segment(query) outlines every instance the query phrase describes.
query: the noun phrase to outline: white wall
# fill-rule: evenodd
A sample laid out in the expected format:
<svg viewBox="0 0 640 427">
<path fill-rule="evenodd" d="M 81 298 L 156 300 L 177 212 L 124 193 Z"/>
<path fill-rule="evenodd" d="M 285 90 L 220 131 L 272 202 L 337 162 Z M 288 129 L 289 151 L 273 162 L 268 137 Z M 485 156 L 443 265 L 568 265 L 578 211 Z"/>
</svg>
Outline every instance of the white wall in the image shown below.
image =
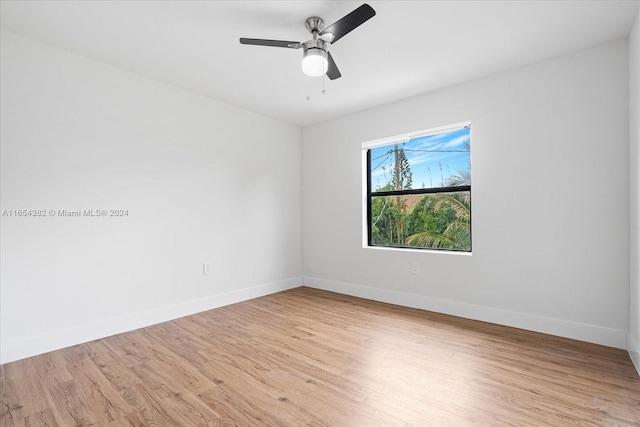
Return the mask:
<svg viewBox="0 0 640 427">
<path fill-rule="evenodd" d="M 57 217 L 35 218 L 1 217 L 1 362 L 5 362 L 301 284 L 301 208 L 300 129 L 3 31 L 1 35 L 1 209 L 77 210 L 82 209 L 129 209 L 128 218 Z M 202 263 L 212 264 L 212 275 L 203 276 Z"/>
<path fill-rule="evenodd" d="M 630 316 L 628 346 L 629 352 L 637 370 L 640 375 L 640 11 L 629 38 L 629 67 L 630 73 L 629 78 L 630 86 L 629 90 L 630 104 L 630 137 L 629 142 L 630 158 Z"/>
<path fill-rule="evenodd" d="M 628 65 L 627 40 L 619 40 L 558 58 L 305 128 L 303 132 L 303 266 L 305 285 L 550 333 L 622 348 L 626 347 L 629 312 L 629 258 Z M 471 120 L 473 255 L 362 249 L 362 189 L 361 142 L 398 134 L 467 121 Z M 410 263 L 419 261 L 421 274 L 410 274 Z"/>
</svg>

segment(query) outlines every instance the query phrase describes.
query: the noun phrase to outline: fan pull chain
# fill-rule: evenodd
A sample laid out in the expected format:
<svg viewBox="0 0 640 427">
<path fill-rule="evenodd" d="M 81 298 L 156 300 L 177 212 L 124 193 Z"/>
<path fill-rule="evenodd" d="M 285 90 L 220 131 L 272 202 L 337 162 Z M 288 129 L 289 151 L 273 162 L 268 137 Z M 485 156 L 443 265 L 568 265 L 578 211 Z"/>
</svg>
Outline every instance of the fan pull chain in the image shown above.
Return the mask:
<svg viewBox="0 0 640 427">
<path fill-rule="evenodd" d="M 311 100 L 310 92 L 311 78 L 312 77 L 307 76 L 307 80 L 306 89 L 307 89 L 306 100 L 309 101 Z M 321 92 L 323 95 L 326 94 L 325 84 L 326 82 L 326 74 L 322 76 L 322 87 Z"/>
</svg>

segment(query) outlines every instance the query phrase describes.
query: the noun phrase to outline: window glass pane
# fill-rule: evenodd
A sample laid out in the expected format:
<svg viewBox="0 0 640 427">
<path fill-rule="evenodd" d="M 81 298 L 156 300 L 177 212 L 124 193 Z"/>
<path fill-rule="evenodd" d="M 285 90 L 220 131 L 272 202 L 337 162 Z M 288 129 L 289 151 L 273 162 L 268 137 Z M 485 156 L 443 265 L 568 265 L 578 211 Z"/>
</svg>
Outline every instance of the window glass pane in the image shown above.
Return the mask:
<svg viewBox="0 0 640 427">
<path fill-rule="evenodd" d="M 372 192 L 470 185 L 470 127 L 465 127 L 453 131 L 414 138 L 406 142 L 371 148 L 371 154 L 370 172 Z"/>
<path fill-rule="evenodd" d="M 471 251 L 470 214 L 470 191 L 461 192 L 392 196 L 371 196 L 371 245 L 380 246 L 431 248 Z"/>
</svg>

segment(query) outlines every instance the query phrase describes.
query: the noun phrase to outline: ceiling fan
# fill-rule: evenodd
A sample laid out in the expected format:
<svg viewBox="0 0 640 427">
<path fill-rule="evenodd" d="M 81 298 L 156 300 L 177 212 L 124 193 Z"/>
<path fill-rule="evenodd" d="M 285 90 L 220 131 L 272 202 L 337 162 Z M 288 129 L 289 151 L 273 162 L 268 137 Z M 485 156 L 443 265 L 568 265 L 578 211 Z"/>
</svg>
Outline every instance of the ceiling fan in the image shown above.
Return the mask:
<svg viewBox="0 0 640 427">
<path fill-rule="evenodd" d="M 325 29 L 323 19 L 314 15 L 306 19 L 305 25 L 314 38 L 305 42 L 261 39 L 240 38 L 240 44 L 278 47 L 294 49 L 303 48 L 302 70 L 307 76 L 318 77 L 325 74 L 332 80 L 339 78 L 341 74 L 328 50 L 328 45 L 332 44 L 374 16 L 376 12 L 368 4 L 364 4 Z"/>
</svg>

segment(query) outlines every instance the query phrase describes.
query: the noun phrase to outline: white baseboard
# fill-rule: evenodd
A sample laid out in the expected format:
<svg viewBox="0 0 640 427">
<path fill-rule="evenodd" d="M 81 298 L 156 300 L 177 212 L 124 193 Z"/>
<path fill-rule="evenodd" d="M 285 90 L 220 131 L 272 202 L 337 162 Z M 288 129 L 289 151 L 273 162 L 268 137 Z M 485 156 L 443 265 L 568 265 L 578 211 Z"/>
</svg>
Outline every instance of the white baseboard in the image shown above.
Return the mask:
<svg viewBox="0 0 640 427">
<path fill-rule="evenodd" d="M 292 278 L 225 293 L 210 296 L 200 299 L 140 312 L 87 324 L 8 342 L 3 342 L 0 348 L 0 363 L 4 364 L 13 361 L 110 336 L 186 316 L 196 313 L 236 303 L 301 286 L 303 277 Z"/>
<path fill-rule="evenodd" d="M 640 343 L 634 339 L 634 338 L 629 332 L 627 340 L 627 348 L 631 359 L 633 363 L 638 374 L 640 375 Z"/>
<path fill-rule="evenodd" d="M 622 349 L 627 349 L 627 331 L 603 327 L 536 315 L 442 299 L 347 283 L 310 277 L 304 277 L 304 286 L 315 288 L 392 304 L 431 311 L 450 315 L 549 334 Z"/>
<path fill-rule="evenodd" d="M 200 312 L 298 287 L 304 282 L 305 286 L 397 305 L 422 309 L 477 320 L 530 330 L 628 350 L 635 367 L 640 375 L 640 344 L 626 331 L 614 329 L 482 306 L 371 287 L 310 277 L 296 277 L 276 282 L 269 283 L 174 305 L 56 331 L 50 333 L 2 343 L 0 350 L 0 360 L 2 364 L 144 327 Z"/>
</svg>

